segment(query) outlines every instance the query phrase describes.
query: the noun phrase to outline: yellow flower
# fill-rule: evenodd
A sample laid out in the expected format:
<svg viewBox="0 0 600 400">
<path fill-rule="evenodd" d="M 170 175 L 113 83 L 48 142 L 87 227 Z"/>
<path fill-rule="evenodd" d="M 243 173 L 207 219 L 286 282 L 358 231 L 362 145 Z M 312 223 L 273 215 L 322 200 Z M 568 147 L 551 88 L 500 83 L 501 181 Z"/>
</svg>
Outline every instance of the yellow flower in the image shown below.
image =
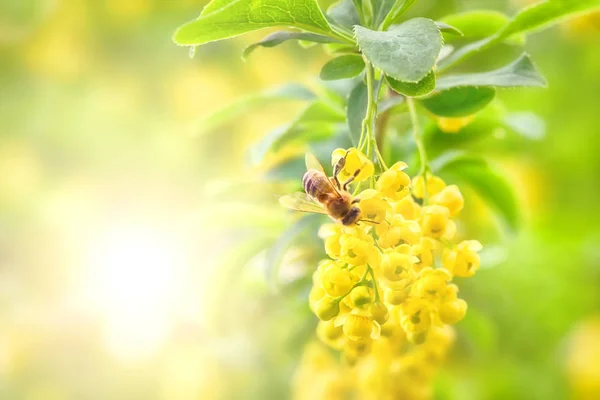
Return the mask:
<svg viewBox="0 0 600 400">
<path fill-rule="evenodd" d="M 359 357 L 364 356 L 370 352 L 372 345 L 372 339 L 368 338 L 350 339 L 348 338 L 345 342 L 344 349 L 344 353 L 355 357 Z"/>
<path fill-rule="evenodd" d="M 334 259 L 339 259 L 341 251 L 340 238 L 342 234 L 342 225 L 338 224 L 324 224 L 319 231 L 319 236 L 324 239 L 325 249 L 328 256 Z"/>
<path fill-rule="evenodd" d="M 328 321 L 320 321 L 317 327 L 317 337 L 324 343 L 332 347 L 336 348 L 340 347 L 343 343 L 343 335 L 343 331 L 341 327 L 335 325 L 333 319 Z"/>
<path fill-rule="evenodd" d="M 481 244 L 475 240 L 468 240 L 460 243 L 452 250 L 445 249 L 442 258 L 442 265 L 454 275 L 461 277 L 472 277 L 480 265 L 480 257 L 478 253 L 482 248 Z"/>
<path fill-rule="evenodd" d="M 467 310 L 467 304 L 464 300 L 460 299 L 456 299 L 454 300 L 448 301 L 441 304 L 439 311 L 440 319 L 445 323 L 453 325 L 460 321 L 465 317 Z"/>
<path fill-rule="evenodd" d="M 418 258 L 418 262 L 414 263 L 415 270 L 418 271 L 422 270 L 423 268 L 432 266 L 434 261 L 434 251 L 436 247 L 436 243 L 433 239 L 426 237 L 422 237 L 419 242 L 411 247 L 411 254 Z"/>
<path fill-rule="evenodd" d="M 419 241 L 420 235 L 420 229 L 419 225 L 416 221 L 406 220 L 402 215 L 396 214 L 389 223 L 385 221 L 379 224 L 375 227 L 377 235 L 379 236 L 378 242 L 381 247 L 386 248 L 393 248 L 403 244 L 415 244 Z"/>
<path fill-rule="evenodd" d="M 359 308 L 371 303 L 373 296 L 372 291 L 369 287 L 365 286 L 357 286 L 350 294 L 350 299 L 351 303 L 354 308 Z"/>
<path fill-rule="evenodd" d="M 399 200 L 405 197 L 409 192 L 410 182 L 410 178 L 403 170 L 409 167 L 403 162 L 398 162 L 386 171 L 382 173 L 376 183 L 376 189 L 386 197 L 392 200 Z"/>
<path fill-rule="evenodd" d="M 349 339 L 354 340 L 365 339 L 370 337 L 375 339 L 379 337 L 380 333 L 380 326 L 369 314 L 351 312 L 353 313 L 338 316 L 335 321 L 335 324 L 339 326 L 343 324 L 343 332 Z"/>
<path fill-rule="evenodd" d="M 401 288 L 387 288 L 384 293 L 384 298 L 386 303 L 393 305 L 400 305 L 408 298 L 409 292 L 408 288 L 399 289 Z"/>
<path fill-rule="evenodd" d="M 382 303 L 383 302 L 377 301 L 373 303 L 372 302 L 370 309 L 371 314 L 373 319 L 382 326 L 388 319 L 389 315 L 388 308 Z"/>
<path fill-rule="evenodd" d="M 432 322 L 430 305 L 426 300 L 410 297 L 405 302 L 400 305 L 400 324 L 407 333 L 421 333 L 427 331 L 430 327 Z"/>
<path fill-rule="evenodd" d="M 336 317 L 340 312 L 340 308 L 339 301 L 335 299 L 328 296 L 326 296 L 316 303 L 315 308 L 315 313 L 320 320 L 324 321 L 328 321 Z"/>
<path fill-rule="evenodd" d="M 332 262 L 327 264 L 327 268 L 321 273 L 321 284 L 323 288 L 329 296 L 336 297 L 346 295 L 350 290 L 354 283 L 350 272 L 347 268 L 343 268 L 337 264 Z"/>
<path fill-rule="evenodd" d="M 309 294 L 309 306 L 312 311 L 315 312 L 316 306 L 317 303 L 327 295 L 325 291 L 320 285 L 318 287 L 315 283 L 311 289 L 310 293 Z"/>
<path fill-rule="evenodd" d="M 412 269 L 415 262 L 419 262 L 417 258 L 409 253 L 410 247 L 406 245 L 402 245 L 396 250 L 386 251 L 382 257 L 382 260 L 380 265 L 380 269 L 385 277 L 392 282 L 403 281 L 409 281 L 412 276 Z"/>
<path fill-rule="evenodd" d="M 360 199 L 359 206 L 361 213 L 361 219 L 372 221 L 376 223 L 380 223 L 385 219 L 387 212 L 390 207 L 388 202 L 384 200 L 378 192 L 372 189 L 367 189 L 356 196 Z"/>
<path fill-rule="evenodd" d="M 429 196 L 433 196 L 437 194 L 443 190 L 446 185 L 444 181 L 440 178 L 427 173 L 427 193 Z M 424 190 L 424 181 L 423 176 L 419 175 L 419 176 L 413 179 L 413 189 L 412 194 L 417 198 L 424 198 L 425 191 Z"/>
<path fill-rule="evenodd" d="M 456 185 L 451 185 L 444 188 L 441 192 L 431 197 L 430 202 L 434 204 L 440 205 L 446 207 L 450 211 L 450 216 L 457 216 L 464 206 L 464 200 L 462 195 L 460 191 Z"/>
<path fill-rule="evenodd" d="M 355 148 L 351 148 L 347 150 L 339 148 L 332 152 L 332 163 L 333 167 L 345 157 L 345 161 L 343 161 L 343 165 L 338 175 L 342 183 L 350 178 L 358 171 L 360 171 L 354 180 L 358 182 L 366 180 L 374 174 L 374 165 L 364 154 Z"/>
<path fill-rule="evenodd" d="M 401 214 L 405 219 L 412 220 L 417 220 L 420 214 L 420 206 L 413 200 L 412 196 L 407 196 L 396 202 L 393 205 L 393 211 L 398 214 Z"/>
<path fill-rule="evenodd" d="M 433 205 L 431 206 L 423 207 L 422 212 L 421 226 L 423 235 L 435 238 L 439 238 L 444 235 L 449 225 L 449 211 L 447 208 L 437 205 Z"/>
<path fill-rule="evenodd" d="M 354 230 L 354 234 L 345 234 L 341 236 L 340 241 L 341 248 L 340 257 L 343 261 L 354 266 L 368 264 L 375 266 L 379 264 L 380 254 L 375 245 L 373 238 L 365 233 L 357 229 L 358 230 Z"/>
<path fill-rule="evenodd" d="M 437 122 L 438 126 L 442 132 L 447 133 L 457 133 L 473 121 L 476 115 L 469 115 L 471 116 L 452 118 L 438 117 Z"/>
<path fill-rule="evenodd" d="M 443 268 L 435 269 L 428 267 L 423 270 L 420 277 L 413 287 L 412 292 L 415 296 L 422 298 L 434 299 L 442 296 L 448 283 L 452 278 L 451 274 Z"/>
</svg>

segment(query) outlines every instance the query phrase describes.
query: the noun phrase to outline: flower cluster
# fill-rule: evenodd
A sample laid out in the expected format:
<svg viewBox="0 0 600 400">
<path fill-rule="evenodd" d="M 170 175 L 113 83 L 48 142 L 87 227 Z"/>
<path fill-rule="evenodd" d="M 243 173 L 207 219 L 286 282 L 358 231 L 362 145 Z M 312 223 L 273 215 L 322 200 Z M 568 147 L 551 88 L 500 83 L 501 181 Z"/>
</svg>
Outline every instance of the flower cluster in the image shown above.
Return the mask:
<svg viewBox="0 0 600 400">
<path fill-rule="evenodd" d="M 359 169 L 356 179 L 359 183 L 370 180 L 372 187 L 357 194 L 362 219 L 356 225 L 326 224 L 320 230 L 329 259 L 322 261 L 313 275 L 313 285 L 310 295 L 310 307 L 320 320 L 316 334 L 322 342 L 341 352 L 346 366 L 365 372 L 357 382 L 370 376 L 377 382 L 379 392 L 370 385 L 370 393 L 380 393 L 380 398 L 427 399 L 431 380 L 453 338 L 452 326 L 465 317 L 467 303 L 458 297 L 458 287 L 452 283 L 454 277 L 471 277 L 479 267 L 479 242 L 472 240 L 455 242 L 456 225 L 453 220 L 463 208 L 464 201 L 459 188 L 433 175 L 419 176 L 413 180 L 405 173 L 406 164 L 399 162 L 384 171 L 374 180 L 374 168 L 370 160 L 356 149 L 338 150 L 332 156 L 334 165 L 347 153 L 342 174 L 351 177 Z"/>
</svg>

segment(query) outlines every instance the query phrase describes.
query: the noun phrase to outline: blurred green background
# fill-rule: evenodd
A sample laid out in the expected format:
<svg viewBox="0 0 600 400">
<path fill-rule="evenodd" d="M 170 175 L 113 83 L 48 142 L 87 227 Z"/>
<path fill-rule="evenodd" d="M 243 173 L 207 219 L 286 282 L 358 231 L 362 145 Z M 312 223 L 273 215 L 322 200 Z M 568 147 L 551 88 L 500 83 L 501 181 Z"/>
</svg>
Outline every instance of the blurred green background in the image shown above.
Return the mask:
<svg viewBox="0 0 600 400">
<path fill-rule="evenodd" d="M 317 73 L 328 55 L 320 49 L 287 44 L 275 49 L 258 49 L 245 63 L 239 56 L 245 46 L 263 37 L 265 31 L 199 48 L 194 58 L 170 40 L 176 26 L 197 16 L 204 2 L 189 0 L 2 0 L 0 10 L 0 398 L 14 400 L 113 399 L 277 399 L 293 397 L 292 378 L 304 345 L 316 323 L 306 304 L 306 280 L 295 278 L 309 274 L 318 259 L 314 239 L 286 254 L 280 278 L 291 284 L 275 288 L 265 272 L 264 248 L 280 238 L 294 217 L 273 206 L 275 197 L 294 183 L 263 177 L 267 169 L 304 149 L 287 149 L 252 168 L 247 149 L 263 135 L 293 117 L 301 108 L 300 102 L 277 102 L 250 109 L 213 129 L 202 129 L 202 117 L 238 98 L 291 80 L 318 89 Z M 530 37 L 526 48 L 550 83 L 549 89 L 502 90 L 501 98 L 509 111 L 535 111 L 546 123 L 545 139 L 503 143 L 500 136 L 491 154 L 513 179 L 526 214 L 526 224 L 518 234 L 507 239 L 506 251 L 470 280 L 459 283 L 470 308 L 466 319 L 458 325 L 458 341 L 439 380 L 435 395 L 441 399 L 600 399 L 600 151 L 598 133 L 600 98 L 600 16 L 578 19 Z M 527 1 L 477 0 L 420 1 L 410 14 L 438 17 L 455 11 L 485 8 L 511 13 Z M 473 69 L 488 69 L 504 59 L 475 58 Z M 486 216 L 484 212 L 472 214 L 470 223 L 476 224 Z"/>
</svg>

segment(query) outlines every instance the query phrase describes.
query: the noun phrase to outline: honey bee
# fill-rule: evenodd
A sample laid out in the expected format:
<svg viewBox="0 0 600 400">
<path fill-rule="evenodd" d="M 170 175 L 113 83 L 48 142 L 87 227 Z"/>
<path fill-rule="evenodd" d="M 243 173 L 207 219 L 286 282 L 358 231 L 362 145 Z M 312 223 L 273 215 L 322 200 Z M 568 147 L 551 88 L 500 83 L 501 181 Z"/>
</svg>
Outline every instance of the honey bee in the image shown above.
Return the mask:
<svg viewBox="0 0 600 400">
<path fill-rule="evenodd" d="M 362 221 L 360 208 L 356 205 L 360 200 L 353 197 L 348 191 L 348 186 L 356 177 L 360 173 L 360 169 L 354 172 L 355 173 L 342 184 L 337 177 L 339 173 L 345 165 L 346 157 L 344 156 L 334 167 L 334 174 L 331 178 L 327 176 L 322 166 L 313 154 L 307 153 L 305 159 L 307 170 L 303 177 L 302 181 L 305 192 L 297 192 L 280 198 L 280 202 L 283 206 L 297 211 L 324 214 L 346 226 L 352 225 Z"/>
</svg>

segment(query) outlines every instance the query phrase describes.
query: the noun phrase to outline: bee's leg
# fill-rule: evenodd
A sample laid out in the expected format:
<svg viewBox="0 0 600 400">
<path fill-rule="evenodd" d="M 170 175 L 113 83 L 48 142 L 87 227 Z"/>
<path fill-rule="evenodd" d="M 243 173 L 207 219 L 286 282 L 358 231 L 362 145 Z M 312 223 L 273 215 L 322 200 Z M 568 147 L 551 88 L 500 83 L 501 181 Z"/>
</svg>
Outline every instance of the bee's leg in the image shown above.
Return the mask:
<svg viewBox="0 0 600 400">
<path fill-rule="evenodd" d="M 345 164 L 346 160 L 346 156 L 342 158 L 335 164 L 333 173 L 334 173 L 333 177 L 335 181 L 338 188 L 339 188 L 343 187 L 339 181 L 338 176 Z"/>
<path fill-rule="evenodd" d="M 357 169 L 351 177 L 345 182 L 344 182 L 343 186 L 343 190 L 347 190 L 348 185 L 352 182 L 353 182 L 356 177 L 360 174 L 361 170 L 362 169 Z"/>
<path fill-rule="evenodd" d="M 358 198 L 356 198 L 352 200 L 351 204 L 355 204 L 360 202 L 360 199 Z"/>
</svg>

